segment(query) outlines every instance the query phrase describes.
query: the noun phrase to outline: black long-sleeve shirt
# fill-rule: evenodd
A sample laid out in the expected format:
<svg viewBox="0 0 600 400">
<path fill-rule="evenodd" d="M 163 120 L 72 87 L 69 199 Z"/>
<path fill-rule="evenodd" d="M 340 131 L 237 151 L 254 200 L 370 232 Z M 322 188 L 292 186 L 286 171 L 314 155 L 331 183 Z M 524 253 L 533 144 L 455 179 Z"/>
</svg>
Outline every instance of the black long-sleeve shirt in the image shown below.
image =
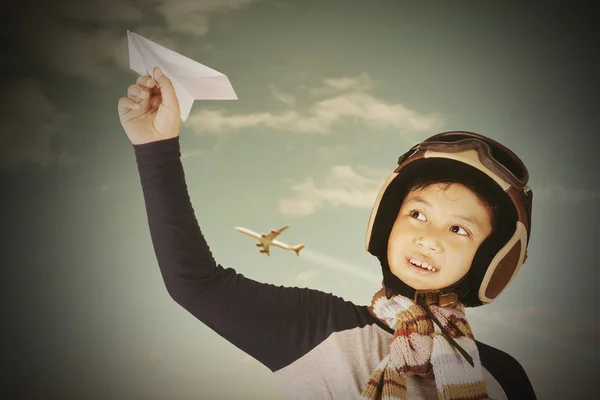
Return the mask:
<svg viewBox="0 0 600 400">
<path fill-rule="evenodd" d="M 174 300 L 215 332 L 266 366 L 281 379 L 290 398 L 307 399 L 358 399 L 373 370 L 389 352 L 389 344 L 393 331 L 370 314 L 367 306 L 354 304 L 339 297 L 309 288 L 285 287 L 254 281 L 231 269 L 217 264 L 201 231 L 191 204 L 181 159 L 179 137 L 171 139 L 134 146 L 152 240 L 158 263 L 167 291 Z M 477 341 L 487 387 L 492 399 L 534 399 L 535 395 L 525 371 L 515 359 L 503 352 Z M 407 380 L 407 399 L 436 398 L 435 379 L 410 376 Z"/>
</svg>

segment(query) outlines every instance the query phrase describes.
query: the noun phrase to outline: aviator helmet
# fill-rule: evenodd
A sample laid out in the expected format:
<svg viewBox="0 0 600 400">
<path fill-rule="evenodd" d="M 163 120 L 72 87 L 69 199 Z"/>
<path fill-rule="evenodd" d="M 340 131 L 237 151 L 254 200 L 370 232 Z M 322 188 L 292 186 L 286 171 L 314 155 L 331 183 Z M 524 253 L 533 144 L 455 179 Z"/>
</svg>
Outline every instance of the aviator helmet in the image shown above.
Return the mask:
<svg viewBox="0 0 600 400">
<path fill-rule="evenodd" d="M 417 294 L 425 294 L 428 303 L 451 304 L 461 301 L 465 306 L 474 307 L 493 302 L 509 284 L 527 258 L 527 248 L 530 235 L 533 192 L 527 185 L 529 177 L 527 169 L 521 160 L 510 150 L 496 141 L 476 133 L 461 131 L 451 131 L 435 135 L 416 145 L 399 158 L 397 167 L 388 177 L 379 192 L 371 212 L 366 237 L 366 250 L 380 260 L 383 274 L 383 284 L 388 298 L 395 294 L 400 294 L 417 300 Z M 431 182 L 453 182 L 462 183 L 471 188 L 494 208 L 493 229 L 491 235 L 478 248 L 469 271 L 455 283 L 445 288 L 425 291 L 412 288 L 391 273 L 387 260 L 388 238 L 404 198 L 410 189 L 425 174 Z"/>
</svg>

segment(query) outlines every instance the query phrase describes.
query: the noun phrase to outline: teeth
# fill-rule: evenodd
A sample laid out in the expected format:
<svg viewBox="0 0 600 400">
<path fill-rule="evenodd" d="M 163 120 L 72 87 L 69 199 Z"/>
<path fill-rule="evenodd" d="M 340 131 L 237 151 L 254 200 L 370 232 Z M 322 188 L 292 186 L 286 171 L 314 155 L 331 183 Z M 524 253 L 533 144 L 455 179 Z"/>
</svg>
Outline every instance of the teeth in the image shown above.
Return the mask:
<svg viewBox="0 0 600 400">
<path fill-rule="evenodd" d="M 428 264 L 424 262 L 419 261 L 419 260 L 412 259 L 408 260 L 413 264 L 415 265 L 431 271 L 437 271 L 437 270 Z"/>
</svg>

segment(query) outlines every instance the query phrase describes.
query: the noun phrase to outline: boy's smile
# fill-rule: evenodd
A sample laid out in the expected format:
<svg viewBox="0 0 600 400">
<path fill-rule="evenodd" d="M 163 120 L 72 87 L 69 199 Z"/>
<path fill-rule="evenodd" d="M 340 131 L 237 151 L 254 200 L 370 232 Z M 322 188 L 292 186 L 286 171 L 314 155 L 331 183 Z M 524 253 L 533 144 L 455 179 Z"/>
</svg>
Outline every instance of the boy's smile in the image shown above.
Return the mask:
<svg viewBox="0 0 600 400">
<path fill-rule="evenodd" d="M 412 255 L 406 258 L 407 264 L 409 267 L 418 273 L 425 274 L 433 273 L 438 271 L 439 269 L 429 258 L 421 255 Z"/>
<path fill-rule="evenodd" d="M 450 184 L 433 184 L 424 188 L 410 191 L 403 202 L 388 241 L 388 262 L 392 273 L 404 282 L 415 289 L 441 289 L 454 283 L 467 273 L 472 263 L 475 254 L 480 245 L 492 232 L 491 218 L 492 210 L 480 200 L 475 193 L 463 185 L 456 183 Z"/>
</svg>

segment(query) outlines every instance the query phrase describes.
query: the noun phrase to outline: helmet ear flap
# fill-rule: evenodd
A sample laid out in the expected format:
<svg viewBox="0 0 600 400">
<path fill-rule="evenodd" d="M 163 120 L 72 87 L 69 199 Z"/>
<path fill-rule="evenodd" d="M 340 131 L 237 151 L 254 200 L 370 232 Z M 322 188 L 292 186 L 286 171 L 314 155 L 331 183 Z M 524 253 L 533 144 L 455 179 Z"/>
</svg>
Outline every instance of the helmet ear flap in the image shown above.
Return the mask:
<svg viewBox="0 0 600 400">
<path fill-rule="evenodd" d="M 527 232 L 522 222 L 518 221 L 516 225 L 516 230 L 508 242 L 495 256 L 491 261 L 479 289 L 478 295 L 482 302 L 489 303 L 496 299 L 501 292 L 505 289 L 519 270 L 524 261 L 527 243 Z"/>
<path fill-rule="evenodd" d="M 498 214 L 495 219 L 496 221 L 494 228 L 490 236 L 484 240 L 475 254 L 469 273 L 469 279 L 472 284 L 472 289 L 463 300 L 463 304 L 467 307 L 476 307 L 491 302 L 492 298 L 485 302 L 485 296 L 481 296 L 480 289 L 488 273 L 490 265 L 495 258 L 515 234 L 516 230 L 517 213 L 514 206 L 506 194 L 498 196 L 500 200 L 497 210 Z"/>
<path fill-rule="evenodd" d="M 487 270 L 487 264 L 493 257 L 497 251 L 498 236 L 498 232 L 494 232 L 482 242 L 474 257 L 471 267 L 468 273 L 469 280 L 472 284 L 474 289 L 478 288 L 482 281 Z M 479 299 L 477 290 L 472 290 L 462 299 L 462 303 L 467 307 L 474 307 L 482 305 L 484 303 Z"/>
</svg>

